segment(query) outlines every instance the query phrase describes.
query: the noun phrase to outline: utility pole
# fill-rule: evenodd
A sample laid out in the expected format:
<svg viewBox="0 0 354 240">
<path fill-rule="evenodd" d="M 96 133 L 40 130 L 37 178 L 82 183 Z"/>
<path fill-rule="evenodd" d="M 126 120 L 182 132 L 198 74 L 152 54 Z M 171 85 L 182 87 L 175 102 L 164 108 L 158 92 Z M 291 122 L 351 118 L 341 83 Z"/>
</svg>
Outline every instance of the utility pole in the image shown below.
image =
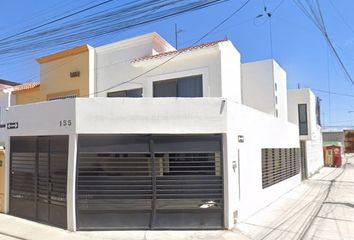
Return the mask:
<svg viewBox="0 0 354 240">
<path fill-rule="evenodd" d="M 183 32 L 183 30 L 182 29 L 178 29 L 178 26 L 175 22 L 175 48 L 178 49 L 178 40 L 179 34 Z"/>
<path fill-rule="evenodd" d="M 270 56 L 273 60 L 273 41 L 272 24 L 272 13 L 269 11 L 268 11 L 266 6 L 264 6 L 263 13 L 261 13 L 254 18 L 258 19 L 256 18 L 262 18 L 266 17 L 269 22 L 269 33 L 270 49 Z"/>
<path fill-rule="evenodd" d="M 175 48 L 178 49 L 178 27 L 176 23 L 175 24 Z"/>
</svg>

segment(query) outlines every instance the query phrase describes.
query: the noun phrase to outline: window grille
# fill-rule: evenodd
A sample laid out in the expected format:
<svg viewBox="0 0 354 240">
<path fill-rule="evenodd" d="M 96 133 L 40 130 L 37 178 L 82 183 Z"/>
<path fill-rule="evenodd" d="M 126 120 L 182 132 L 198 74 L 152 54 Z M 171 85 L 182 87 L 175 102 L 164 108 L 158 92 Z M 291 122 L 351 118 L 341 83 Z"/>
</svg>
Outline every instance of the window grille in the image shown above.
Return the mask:
<svg viewBox="0 0 354 240">
<path fill-rule="evenodd" d="M 296 175 L 300 173 L 300 150 L 297 148 L 268 148 L 266 149 L 262 149 L 262 185 L 263 189 L 278 183 Z"/>
</svg>

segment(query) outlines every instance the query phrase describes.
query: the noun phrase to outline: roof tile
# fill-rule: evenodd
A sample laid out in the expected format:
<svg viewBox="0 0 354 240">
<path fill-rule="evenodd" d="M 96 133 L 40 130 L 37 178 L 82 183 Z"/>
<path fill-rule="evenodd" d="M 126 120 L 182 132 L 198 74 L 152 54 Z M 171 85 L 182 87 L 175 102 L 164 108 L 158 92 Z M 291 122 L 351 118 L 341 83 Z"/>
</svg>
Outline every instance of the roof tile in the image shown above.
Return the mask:
<svg viewBox="0 0 354 240">
<path fill-rule="evenodd" d="M 30 83 L 26 83 L 19 85 L 13 87 L 13 88 L 15 92 L 26 90 L 29 90 L 37 87 L 41 85 L 40 84 L 39 82 L 28 82 Z"/>
<path fill-rule="evenodd" d="M 198 45 L 190 47 L 177 50 L 163 53 L 158 54 L 151 56 L 144 57 L 133 60 L 132 63 L 142 62 L 145 61 L 157 59 L 168 56 L 171 56 L 176 54 L 180 54 L 184 52 L 190 52 L 195 50 L 202 49 L 215 46 L 222 42 L 228 41 L 226 40 L 217 40 L 219 41 L 215 41 Z"/>
</svg>

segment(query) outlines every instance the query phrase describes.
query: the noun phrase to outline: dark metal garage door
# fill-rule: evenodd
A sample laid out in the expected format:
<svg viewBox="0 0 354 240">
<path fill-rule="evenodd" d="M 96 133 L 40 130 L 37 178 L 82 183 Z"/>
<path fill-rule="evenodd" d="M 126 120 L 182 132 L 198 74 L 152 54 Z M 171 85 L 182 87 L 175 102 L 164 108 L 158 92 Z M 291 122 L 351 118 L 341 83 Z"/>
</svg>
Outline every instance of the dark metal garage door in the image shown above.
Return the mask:
<svg viewBox="0 0 354 240">
<path fill-rule="evenodd" d="M 182 136 L 138 136 L 110 135 L 102 136 L 86 135 L 79 137 L 79 153 L 77 199 L 77 222 L 79 230 L 106 229 L 220 229 L 224 228 L 223 219 L 223 176 L 220 135 Z"/>
<path fill-rule="evenodd" d="M 10 160 L 11 164 L 10 185 L 10 214 L 60 227 L 66 228 L 66 194 L 67 172 L 68 150 L 68 136 L 46 136 L 44 137 L 11 137 L 11 153 Z"/>
</svg>

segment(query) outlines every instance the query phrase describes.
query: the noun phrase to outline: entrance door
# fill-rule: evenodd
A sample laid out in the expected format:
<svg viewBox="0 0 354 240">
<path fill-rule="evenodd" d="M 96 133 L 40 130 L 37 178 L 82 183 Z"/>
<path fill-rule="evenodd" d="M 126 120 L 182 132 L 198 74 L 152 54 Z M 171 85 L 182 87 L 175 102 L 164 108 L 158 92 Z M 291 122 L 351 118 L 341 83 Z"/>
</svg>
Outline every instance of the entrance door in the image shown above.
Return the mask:
<svg viewBox="0 0 354 240">
<path fill-rule="evenodd" d="M 66 194 L 68 147 L 68 136 L 47 136 L 43 137 L 11 137 L 11 154 L 10 158 L 11 164 L 10 187 L 10 214 L 60 227 L 66 228 Z"/>
<path fill-rule="evenodd" d="M 112 229 L 223 229 L 223 172 L 221 150 L 221 139 L 219 135 L 179 136 L 156 136 L 93 135 L 89 136 L 79 136 L 77 195 L 77 219 L 78 229 L 83 230 Z"/>
<path fill-rule="evenodd" d="M 307 162 L 306 145 L 306 141 L 300 141 L 301 155 L 301 174 L 302 180 L 304 180 L 308 178 L 307 173 Z"/>
</svg>

